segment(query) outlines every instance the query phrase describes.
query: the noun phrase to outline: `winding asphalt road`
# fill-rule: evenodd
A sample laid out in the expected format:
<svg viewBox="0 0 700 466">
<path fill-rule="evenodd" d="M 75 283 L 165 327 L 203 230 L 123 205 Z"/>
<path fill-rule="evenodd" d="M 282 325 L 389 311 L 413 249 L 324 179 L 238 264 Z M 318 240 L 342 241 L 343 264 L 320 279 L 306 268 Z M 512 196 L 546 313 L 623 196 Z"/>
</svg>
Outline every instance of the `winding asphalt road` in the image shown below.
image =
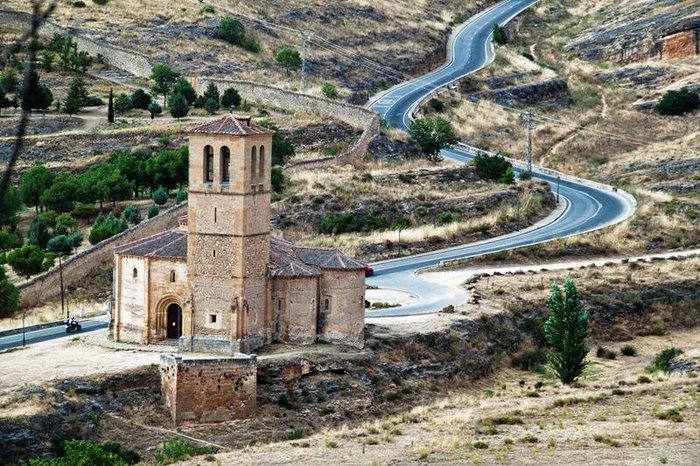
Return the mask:
<svg viewBox="0 0 700 466">
<path fill-rule="evenodd" d="M 634 213 L 636 205 L 631 195 L 612 188 L 533 166 L 533 177 L 551 183 L 554 190 L 559 189 L 562 204 L 560 216 L 536 228 L 485 241 L 420 255 L 373 263 L 375 275 L 368 279 L 368 284 L 383 288 L 409 292 L 419 296 L 419 301 L 405 307 L 366 312 L 367 317 L 403 316 L 436 312 L 448 305 L 459 305 L 466 299 L 465 293 L 452 287 L 421 279 L 417 274 L 422 269 L 449 260 L 468 258 L 532 245 L 603 228 L 622 221 Z M 370 102 L 369 107 L 379 113 L 391 126 L 407 131 L 412 119 L 412 114 L 420 102 L 437 90 L 471 73 L 478 71 L 492 61 L 494 56 L 490 40 L 494 23 L 504 25 L 538 0 L 504 0 L 473 17 L 453 32 L 448 45 L 448 61 L 442 67 L 421 77 L 398 85 L 379 95 Z M 442 156 L 456 161 L 467 162 L 475 156 L 475 149 L 465 145 L 459 145 L 454 148 L 441 151 Z"/>
</svg>

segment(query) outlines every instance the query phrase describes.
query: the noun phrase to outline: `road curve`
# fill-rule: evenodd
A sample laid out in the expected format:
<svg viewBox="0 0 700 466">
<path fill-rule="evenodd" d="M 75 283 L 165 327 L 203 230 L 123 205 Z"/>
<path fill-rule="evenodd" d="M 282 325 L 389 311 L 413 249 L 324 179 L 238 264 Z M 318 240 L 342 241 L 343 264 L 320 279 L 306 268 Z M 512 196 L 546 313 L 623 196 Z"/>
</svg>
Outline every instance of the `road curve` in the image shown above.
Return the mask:
<svg viewBox="0 0 700 466">
<path fill-rule="evenodd" d="M 461 304 L 466 298 L 464 292 L 449 286 L 423 280 L 416 273 L 421 270 L 448 260 L 468 258 L 542 243 L 603 228 L 620 222 L 632 215 L 636 207 L 634 199 L 628 194 L 600 184 L 578 179 L 533 165 L 533 177 L 550 183 L 555 191 L 558 187 L 562 204 L 559 215 L 538 227 L 484 241 L 419 255 L 373 263 L 375 275 L 368 279 L 368 285 L 410 292 L 420 297 L 419 302 L 403 307 L 367 312 L 367 318 L 422 314 L 436 312 L 445 306 Z M 406 131 L 412 119 L 412 114 L 420 102 L 437 90 L 468 74 L 478 71 L 492 61 L 494 56 L 491 41 L 493 23 L 505 24 L 539 0 L 504 0 L 473 17 L 454 31 L 448 43 L 448 61 L 441 67 L 425 75 L 394 87 L 374 98 L 368 105 L 392 126 Z M 475 154 L 475 149 L 464 144 L 441 152 L 444 157 L 457 161 L 468 162 Z"/>
<path fill-rule="evenodd" d="M 26 345 L 32 344 L 64 337 L 76 337 L 86 332 L 90 332 L 95 330 L 107 328 L 110 324 L 107 318 L 95 318 L 91 319 L 79 320 L 82 327 L 81 331 L 68 334 L 65 330 L 65 325 L 60 325 L 26 332 L 24 338 Z M 0 350 L 4 350 L 10 348 L 22 346 L 23 338 L 22 332 L 0 338 Z"/>
</svg>

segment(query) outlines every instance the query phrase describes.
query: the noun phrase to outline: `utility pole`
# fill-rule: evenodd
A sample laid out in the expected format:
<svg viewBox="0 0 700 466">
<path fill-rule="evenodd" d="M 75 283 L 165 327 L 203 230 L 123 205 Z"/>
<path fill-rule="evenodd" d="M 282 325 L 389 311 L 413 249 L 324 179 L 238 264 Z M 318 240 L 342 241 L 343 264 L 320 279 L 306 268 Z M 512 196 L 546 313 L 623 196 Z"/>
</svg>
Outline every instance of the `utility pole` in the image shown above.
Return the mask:
<svg viewBox="0 0 700 466">
<path fill-rule="evenodd" d="M 527 170 L 530 175 L 532 174 L 532 158 L 531 135 L 531 131 L 533 127 L 532 124 L 532 113 L 528 111 L 526 114 L 526 144 L 527 166 Z"/>
<path fill-rule="evenodd" d="M 64 298 L 64 287 L 63 283 L 62 266 L 62 262 L 61 255 L 59 255 L 59 275 L 60 279 L 61 299 L 61 312 L 62 316 L 65 311 Z M 66 314 L 66 318 L 68 318 L 67 312 Z"/>
<path fill-rule="evenodd" d="M 23 310 L 22 315 L 22 346 L 24 347 L 26 346 L 25 329 L 25 322 L 26 312 L 27 311 Z"/>
<path fill-rule="evenodd" d="M 302 55 L 301 78 L 301 92 L 305 94 L 307 84 L 306 79 L 307 69 L 307 65 L 308 33 L 304 31 L 301 32 L 302 38 Z"/>
</svg>

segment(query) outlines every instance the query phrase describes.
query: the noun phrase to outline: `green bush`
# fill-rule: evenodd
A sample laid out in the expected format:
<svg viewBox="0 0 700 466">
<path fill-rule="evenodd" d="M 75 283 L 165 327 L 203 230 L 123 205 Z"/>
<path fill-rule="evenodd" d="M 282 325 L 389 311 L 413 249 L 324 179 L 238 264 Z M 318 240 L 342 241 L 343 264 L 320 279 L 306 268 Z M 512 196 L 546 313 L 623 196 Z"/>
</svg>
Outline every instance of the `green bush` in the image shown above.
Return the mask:
<svg viewBox="0 0 700 466">
<path fill-rule="evenodd" d="M 43 250 L 34 244 L 27 244 L 10 252 L 7 256 L 7 262 L 16 274 L 23 277 L 28 278 L 45 270 L 46 261 L 45 263 L 46 256 Z"/>
<path fill-rule="evenodd" d="M 4 318 L 13 315 L 19 306 L 19 297 L 20 299 L 19 291 L 14 284 L 10 282 L 4 265 L 0 265 L 0 318 Z"/>
<path fill-rule="evenodd" d="M 168 200 L 168 192 L 161 186 L 160 185 L 152 194 L 152 199 L 157 205 L 162 206 L 166 204 Z"/>
<path fill-rule="evenodd" d="M 159 464 L 169 464 L 188 457 L 207 454 L 216 453 L 217 449 L 210 447 L 200 447 L 186 441 L 185 441 L 178 438 L 167 441 L 156 453 L 156 459 Z"/>
<path fill-rule="evenodd" d="M 518 177 L 522 181 L 532 180 L 532 175 L 527 171 L 521 171 Z"/>
<path fill-rule="evenodd" d="M 123 114 L 132 108 L 132 100 L 130 96 L 124 93 L 120 93 L 114 101 L 114 106 L 115 112 L 119 114 Z"/>
<path fill-rule="evenodd" d="M 610 350 L 604 347 L 600 346 L 599 345 L 596 351 L 596 356 L 599 358 L 609 359 L 611 360 L 616 359 L 617 355 L 617 352 L 613 350 Z"/>
<path fill-rule="evenodd" d="M 256 53 L 260 51 L 261 47 L 257 41 L 251 36 L 246 33 L 244 25 L 239 20 L 228 18 L 226 19 L 222 19 L 217 31 L 217 37 L 220 39 L 249 51 Z"/>
<path fill-rule="evenodd" d="M 131 94 L 130 99 L 131 107 L 137 109 L 147 110 L 152 101 L 152 97 L 147 93 L 141 89 L 137 89 Z"/>
<path fill-rule="evenodd" d="M 677 348 L 673 347 L 671 348 L 667 348 L 660 352 L 654 359 L 651 365 L 647 368 L 649 373 L 658 372 L 670 372 L 670 361 L 674 358 L 683 353 L 683 351 Z"/>
<path fill-rule="evenodd" d="M 438 113 L 442 113 L 444 110 L 444 103 L 438 99 L 434 98 L 432 98 L 428 103 L 430 107 L 434 112 Z"/>
<path fill-rule="evenodd" d="M 672 90 L 663 95 L 656 107 L 657 112 L 663 115 L 681 115 L 685 113 L 691 112 L 700 108 L 700 97 L 697 92 L 691 91 L 685 87 L 679 90 Z"/>
<path fill-rule="evenodd" d="M 450 212 L 439 212 L 436 219 L 438 224 L 439 224 L 443 225 L 451 223 L 454 221 L 454 217 L 452 213 Z"/>
<path fill-rule="evenodd" d="M 509 163 L 501 153 L 492 155 L 484 153 L 478 153 L 474 159 L 474 164 L 476 169 L 476 173 L 479 178 L 486 180 L 496 181 L 507 175 L 508 169 L 511 169 L 512 174 L 512 166 L 510 162 Z"/>
<path fill-rule="evenodd" d="M 661 420 L 668 420 L 674 422 L 683 422 L 684 419 L 677 408 L 671 408 L 664 411 L 657 413 L 656 417 Z"/>
<path fill-rule="evenodd" d="M 547 362 L 547 354 L 544 350 L 536 349 L 538 350 L 528 351 L 518 356 L 512 358 L 511 365 L 516 368 L 527 371 L 539 371 Z"/>
<path fill-rule="evenodd" d="M 94 3 L 98 5 L 105 5 L 107 4 L 109 0 L 93 0 Z"/>
<path fill-rule="evenodd" d="M 241 98 L 239 92 L 234 88 L 227 88 L 221 97 L 221 105 L 226 108 L 233 107 L 237 107 L 241 105 Z"/>
<path fill-rule="evenodd" d="M 49 460 L 38 458 L 29 460 L 28 465 L 33 466 L 123 466 L 137 464 L 140 460 L 140 456 L 135 452 L 125 448 L 115 442 L 106 442 L 101 445 L 89 440 L 68 440 L 61 445 L 62 456 Z"/>
<path fill-rule="evenodd" d="M 81 0 L 77 0 L 72 3 L 72 6 L 76 8 L 82 8 L 86 7 L 86 6 L 85 2 Z"/>
<path fill-rule="evenodd" d="M 285 178 L 282 166 L 273 166 L 271 172 L 271 183 L 273 191 L 280 193 L 284 190 L 285 184 Z"/>
<path fill-rule="evenodd" d="M 321 233 L 334 234 L 358 232 L 362 231 L 367 232 L 378 230 L 383 230 L 387 229 L 389 225 L 387 219 L 381 215 L 376 215 L 373 211 L 369 211 L 365 214 L 348 212 L 339 214 L 330 213 L 326 215 L 321 225 Z"/>
<path fill-rule="evenodd" d="M 176 196 L 175 200 L 176 204 L 180 204 L 188 199 L 188 195 L 187 191 L 183 190 L 179 190 L 176 194 Z"/>
<path fill-rule="evenodd" d="M 623 346 L 620 351 L 622 355 L 627 356 L 635 356 L 637 355 L 637 351 L 635 347 L 631 345 L 628 344 Z"/>
<path fill-rule="evenodd" d="M 47 245 L 48 251 L 61 256 L 68 255 L 71 253 L 73 248 L 68 236 L 61 234 L 63 235 L 58 235 L 50 239 Z"/>
<path fill-rule="evenodd" d="M 122 215 L 124 219 L 133 225 L 136 225 L 142 222 L 142 217 L 138 208 L 134 206 L 129 206 L 123 211 Z"/>
<path fill-rule="evenodd" d="M 492 29 L 493 41 L 496 45 L 505 45 L 508 41 L 507 35 L 505 29 L 501 26 L 497 24 L 494 24 Z"/>
<path fill-rule="evenodd" d="M 326 82 L 322 85 L 322 86 L 321 90 L 324 96 L 330 99 L 337 99 L 339 95 L 337 89 L 332 83 Z"/>
<path fill-rule="evenodd" d="M 160 210 L 158 206 L 154 204 L 152 204 L 149 208 L 147 213 L 147 217 L 150 219 L 156 216 L 160 213 Z"/>
<path fill-rule="evenodd" d="M 206 5 L 200 9 L 200 14 L 214 14 L 215 12 L 214 8 L 210 5 Z"/>
<path fill-rule="evenodd" d="M 104 105 L 104 101 L 98 96 L 90 95 L 86 97 L 85 101 L 84 106 L 89 107 L 99 106 Z"/>
</svg>

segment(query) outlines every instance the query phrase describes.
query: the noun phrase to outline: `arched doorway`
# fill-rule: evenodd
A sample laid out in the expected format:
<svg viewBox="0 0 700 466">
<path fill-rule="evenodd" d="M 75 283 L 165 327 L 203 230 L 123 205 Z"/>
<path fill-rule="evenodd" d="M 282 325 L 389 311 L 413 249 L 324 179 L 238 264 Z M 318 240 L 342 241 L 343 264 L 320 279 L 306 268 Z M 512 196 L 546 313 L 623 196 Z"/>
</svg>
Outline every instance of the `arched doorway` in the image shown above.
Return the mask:
<svg viewBox="0 0 700 466">
<path fill-rule="evenodd" d="M 167 307 L 166 316 L 166 338 L 170 339 L 174 339 L 179 338 L 182 334 L 182 310 L 180 306 L 176 303 L 172 303 Z"/>
</svg>

